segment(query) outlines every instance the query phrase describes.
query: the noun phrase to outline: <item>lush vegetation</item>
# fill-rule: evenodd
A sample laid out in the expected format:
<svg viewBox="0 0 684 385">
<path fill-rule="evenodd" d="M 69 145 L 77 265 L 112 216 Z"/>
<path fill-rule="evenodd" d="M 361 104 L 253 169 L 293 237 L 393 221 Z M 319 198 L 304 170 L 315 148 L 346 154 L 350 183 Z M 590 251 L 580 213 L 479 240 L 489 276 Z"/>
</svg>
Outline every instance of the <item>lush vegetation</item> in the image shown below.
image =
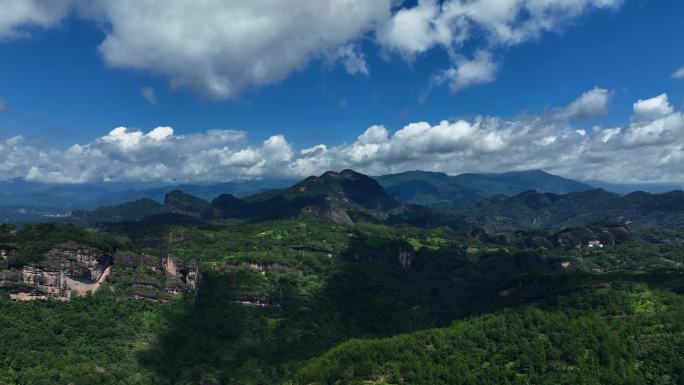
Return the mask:
<svg viewBox="0 0 684 385">
<path fill-rule="evenodd" d="M 580 225 L 597 220 L 612 220 L 630 222 L 633 227 L 644 228 L 656 228 L 681 227 L 684 223 L 684 191 L 677 190 L 661 194 L 651 194 L 643 192 L 636 192 L 623 196 L 599 189 L 563 194 L 543 193 L 529 191 L 510 197 L 499 196 L 470 203 L 439 203 L 432 207 L 435 212 L 444 214 L 446 222 L 476 224 L 492 229 L 502 229 L 511 230 L 523 228 L 555 228 Z"/>
<path fill-rule="evenodd" d="M 559 231 L 524 231 L 489 234 L 478 228 L 422 228 L 361 223 L 352 228 L 307 217 L 293 219 L 244 223 L 150 221 L 122 223 L 105 227 L 119 235 L 107 235 L 70 226 L 42 225 L 3 229 L 3 240 L 29 251 L 40 238 L 40 251 L 68 239 L 108 250 L 126 249 L 158 256 L 169 252 L 187 259 L 203 260 L 202 286 L 196 299 L 157 303 L 131 299 L 116 285 L 107 285 L 95 294 L 65 302 L 15 302 L 0 298 L 0 373 L 3 384 L 195 384 L 202 379 L 224 384 L 394 383 L 433 384 L 476 383 L 605 383 L 666 384 L 682 381 L 684 304 L 683 233 L 675 230 L 631 231 L 628 238 L 599 250 L 565 244 L 557 240 L 583 233 L 598 234 L 617 225 L 605 222 Z"/>
<path fill-rule="evenodd" d="M 55 246 L 62 243 L 71 242 L 87 246 L 95 247 L 105 251 L 112 252 L 116 250 L 126 250 L 135 248 L 129 240 L 116 235 L 106 234 L 95 231 L 90 231 L 74 225 L 59 225 L 51 223 L 39 223 L 35 224 L 28 224 L 19 228 L 11 225 L 0 225 L 0 249 L 11 250 L 6 260 L 0 260 L 0 270 L 5 267 L 17 267 L 33 262 L 38 262 L 43 258 L 43 254 Z"/>
<path fill-rule="evenodd" d="M 66 301 L 15 302 L 0 290 L 0 385 L 51 384 L 575 384 L 684 384 L 684 233 L 677 221 L 684 201 L 678 192 L 662 195 L 634 194 L 624 197 L 596 190 L 562 195 L 528 192 L 509 198 L 496 197 L 475 204 L 434 206 L 433 210 L 401 203 L 368 177 L 347 170 L 308 178 L 292 187 L 242 199 L 226 194 L 208 202 L 177 190 L 167 195 L 163 205 L 147 199 L 79 214 L 74 220 L 85 226 L 46 224 L 0 227 L 0 246 L 6 259 L 0 260 L 0 286 L 16 291 L 32 283 L 16 279 L 24 265 L 40 266 L 40 261 L 53 247 L 68 242 L 100 249 L 113 264 L 107 281 L 97 292 Z M 178 266 L 201 264 L 200 291 L 175 298 L 166 287 L 182 287 L 179 276 L 161 268 L 169 253 Z M 506 186 L 506 175 L 470 181 L 483 189 Z M 144 296 L 139 290 L 149 284 L 162 296 Z M 526 183 L 537 183 L 540 175 L 531 173 Z M 555 187 L 575 188 L 559 179 Z M 623 219 L 635 217 L 640 223 L 627 224 Z"/>
<path fill-rule="evenodd" d="M 509 196 L 514 195 L 530 190 L 561 194 L 589 190 L 594 188 L 586 184 L 546 173 L 541 170 L 528 170 L 530 171 L 513 172 L 498 174 L 481 174 L 469 173 L 452 176 L 437 172 L 412 171 L 375 177 L 387 191 L 397 194 L 404 200 L 411 203 L 426 204 L 449 201 L 463 202 L 474 201 L 501 194 Z"/>
<path fill-rule="evenodd" d="M 504 311 L 459 321 L 449 328 L 430 330 L 383 339 L 355 339 L 344 343 L 319 358 L 314 359 L 297 373 L 295 382 L 305 384 L 515 384 L 684 384 L 684 323 L 684 303 L 682 297 L 668 292 L 652 291 L 643 286 L 626 286 L 592 290 L 562 298 L 547 310 L 526 306 L 520 309 Z"/>
</svg>

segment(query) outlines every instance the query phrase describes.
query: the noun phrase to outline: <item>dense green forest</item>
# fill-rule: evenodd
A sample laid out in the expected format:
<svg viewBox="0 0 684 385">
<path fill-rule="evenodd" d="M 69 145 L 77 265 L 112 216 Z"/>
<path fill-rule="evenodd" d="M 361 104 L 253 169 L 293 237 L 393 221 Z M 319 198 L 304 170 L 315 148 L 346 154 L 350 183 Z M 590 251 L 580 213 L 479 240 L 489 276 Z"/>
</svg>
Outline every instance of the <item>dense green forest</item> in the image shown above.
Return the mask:
<svg viewBox="0 0 684 385">
<path fill-rule="evenodd" d="M 598 192 L 614 203 L 624 203 L 646 220 L 636 224 L 611 215 L 584 215 L 603 201 L 590 202 L 596 191 L 560 195 L 526 192 L 501 205 L 497 199 L 461 207 L 461 214 L 479 209 L 466 220 L 459 220 L 449 204 L 442 211 L 407 204 L 388 194 L 369 177 L 348 170 L 309 178 L 293 186 L 242 200 L 226 194 L 208 202 L 179 191 L 168 193 L 163 204 L 145 200 L 78 214 L 73 224 L 47 223 L 0 227 L 0 385 L 69 384 L 553 384 L 684 384 L 684 232 L 680 226 L 661 226 L 647 218 L 678 218 L 679 195 L 617 197 Z M 533 216 L 541 214 L 542 226 L 524 225 Z M 75 290 L 86 282 L 92 290 Z M 668 217 L 657 214 L 665 209 L 673 214 Z M 66 283 L 77 288 L 66 293 Z"/>
<path fill-rule="evenodd" d="M 3 229 L 3 242 L 16 245 L 18 249 L 35 247 L 21 241 L 38 231 L 45 243 L 42 248 L 68 239 L 107 249 L 125 249 L 153 254 L 173 253 L 184 258 L 201 258 L 204 268 L 201 290 L 193 300 L 178 299 L 165 303 L 130 299 L 117 284 L 107 284 L 95 294 L 66 301 L 14 302 L 3 296 L 0 302 L 0 377 L 3 384 L 194 384 L 203 379 L 208 383 L 237 384 L 328 384 L 365 383 L 408 384 L 505 383 L 614 383 L 657 384 L 682 383 L 684 309 L 683 234 L 677 231 L 634 231 L 620 243 L 595 250 L 550 242 L 588 231 L 600 232 L 614 224 L 602 223 L 559 231 L 521 231 L 484 235 L 480 228 L 422 228 L 365 223 L 349 227 L 307 217 L 262 222 L 183 224 L 158 222 L 118 224 L 116 236 L 69 226 L 46 225 Z"/>
</svg>

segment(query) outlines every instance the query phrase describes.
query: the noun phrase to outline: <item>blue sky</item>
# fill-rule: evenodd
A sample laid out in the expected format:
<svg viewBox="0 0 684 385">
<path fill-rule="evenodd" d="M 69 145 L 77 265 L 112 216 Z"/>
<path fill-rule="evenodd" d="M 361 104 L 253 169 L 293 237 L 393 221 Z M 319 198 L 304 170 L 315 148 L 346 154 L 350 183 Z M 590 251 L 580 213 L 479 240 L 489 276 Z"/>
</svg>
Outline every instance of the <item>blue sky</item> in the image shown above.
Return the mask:
<svg viewBox="0 0 684 385">
<path fill-rule="evenodd" d="M 441 120 L 474 122 L 481 115 L 519 123 L 521 114 L 547 117 L 555 109 L 561 108 L 595 87 L 606 90 L 611 97 L 604 112 L 587 119 L 569 118 L 564 129 L 592 131 L 592 126 L 625 126 L 632 120 L 633 103 L 665 93 L 674 112 L 681 111 L 684 98 L 684 79 L 673 79 L 673 73 L 683 66 L 684 2 L 673 0 L 625 0 L 606 7 L 587 5 L 570 18 L 556 17 L 553 27 L 514 42 L 487 37 L 483 27 L 476 25 L 465 42 L 449 42 L 449 49 L 434 43 L 426 49 L 407 48 L 382 35 L 379 27 L 365 27 L 322 48 L 302 48 L 304 59 L 284 69 L 270 67 L 273 74 L 264 85 L 249 79 L 229 94 L 207 91 L 196 68 L 206 62 L 193 62 L 159 70 L 154 61 L 140 62 L 134 55 L 146 55 L 124 45 L 125 57 L 103 47 L 103 41 L 124 28 L 117 24 L 115 9 L 92 11 L 103 15 L 92 16 L 77 4 L 56 12 L 52 20 L 37 23 L 28 17 L 7 22 L 5 38 L 0 41 L 0 99 L 6 107 L 0 114 L 0 139 L 7 140 L 21 134 L 22 144 L 39 152 L 62 151 L 75 144 L 88 145 L 120 126 L 146 133 L 159 126 L 171 126 L 175 136 L 202 135 L 211 129 L 240 130 L 245 136 L 232 153 L 259 146 L 274 135 L 282 135 L 294 152 L 324 143 L 328 148 L 354 143 L 371 125 L 384 125 L 389 135 L 412 123 L 427 122 L 436 126 Z M 446 69 L 457 68 L 485 49 L 496 70 L 487 79 L 460 87 L 449 87 L 451 80 L 435 81 Z M 449 162 L 409 162 L 397 169 L 391 160 L 375 163 L 366 159 L 357 165 L 370 171 L 387 171 L 424 166 L 449 172 L 474 171 L 461 156 Z M 332 58 L 328 52 L 349 43 L 362 56 L 367 74 L 345 70 L 345 58 Z M 538 158 L 514 163 L 511 168 L 542 166 L 575 177 L 591 160 L 583 159 L 582 165 L 568 170 Z M 419 7 L 420 3 L 394 3 L 388 17 L 396 19 L 401 10 Z M 146 86 L 153 89 L 158 104 L 149 103 L 141 93 Z M 33 165 L 25 162 L 12 176 L 26 176 Z M 251 174 L 242 170 L 235 177 L 270 176 L 269 172 Z M 83 181 L 103 177 L 98 173 L 66 180 Z M 211 176 L 201 175 L 196 178 L 231 179 L 232 173 Z M 640 180 L 663 179 L 646 170 Z M 243 68 L 222 72 L 230 81 Z M 290 40 L 302 38 L 294 34 L 273 44 L 290 44 Z M 336 159 L 320 166 L 348 165 Z M 676 173 L 667 176 L 668 180 L 678 180 L 684 177 Z M 496 7 L 496 1 L 482 1 L 487 7 Z M 167 60 L 162 51 L 153 60 Z M 217 65 L 213 58 L 205 58 L 209 66 Z M 178 52 L 194 46 L 179 44 Z M 231 67 L 230 58 L 217 61 Z M 502 171 L 498 163 L 492 163 L 493 171 Z M 612 180 L 633 180 L 624 175 Z M 310 164 L 301 173 L 315 170 Z M 622 174 L 631 166 L 621 165 Z M 590 175 L 607 179 L 606 174 Z M 380 23 L 371 16 L 369 23 Z"/>
</svg>

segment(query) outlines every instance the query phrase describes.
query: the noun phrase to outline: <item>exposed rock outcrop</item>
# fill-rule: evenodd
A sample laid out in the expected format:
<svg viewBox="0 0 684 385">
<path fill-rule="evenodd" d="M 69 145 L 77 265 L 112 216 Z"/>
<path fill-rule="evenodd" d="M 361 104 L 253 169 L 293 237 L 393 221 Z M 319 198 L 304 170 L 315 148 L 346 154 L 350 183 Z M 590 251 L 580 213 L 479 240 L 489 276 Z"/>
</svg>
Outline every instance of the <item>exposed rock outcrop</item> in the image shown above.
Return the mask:
<svg viewBox="0 0 684 385">
<path fill-rule="evenodd" d="M 68 243 L 57 246 L 45 254 L 44 259 L 40 262 L 26 265 L 21 268 L 7 271 L 0 280 L 0 285 L 10 292 L 10 296 L 15 299 L 23 300 L 51 298 L 66 300 L 76 296 L 96 291 L 109 274 L 112 256 L 96 248 L 82 246 L 72 243 Z"/>
<path fill-rule="evenodd" d="M 411 264 L 413 259 L 413 255 L 408 251 L 400 247 L 397 253 L 398 260 L 402 267 L 409 267 Z"/>
<path fill-rule="evenodd" d="M 28 264 L 18 269 L 12 269 L 0 272 L 0 288 L 8 292 L 11 298 L 18 300 L 29 300 L 50 298 L 65 300 L 97 291 L 104 282 L 119 285 L 134 298 L 168 300 L 178 295 L 193 296 L 199 288 L 200 276 L 200 264 L 197 260 L 185 261 L 170 255 L 161 258 L 145 254 L 137 254 L 129 252 L 117 252 L 113 256 L 96 248 L 82 246 L 72 243 L 67 243 L 55 247 L 45 254 L 41 262 Z"/>
<path fill-rule="evenodd" d="M 8 258 L 13 252 L 16 248 L 12 245 L 6 244 L 0 244 L 0 260 L 4 260 Z"/>
<path fill-rule="evenodd" d="M 601 244 L 608 245 L 614 245 L 622 243 L 626 241 L 631 237 L 631 233 L 624 227 L 609 227 L 598 230 L 593 230 L 586 228 L 582 228 L 557 234 L 556 244 L 574 247 L 580 247 L 587 246 L 592 241 L 598 240 Z"/>
<path fill-rule="evenodd" d="M 352 220 L 347 211 L 341 208 L 333 208 L 311 207 L 306 207 L 302 209 L 302 213 L 318 218 L 327 220 L 337 224 L 348 226 L 353 226 L 354 224 Z"/>
<path fill-rule="evenodd" d="M 273 263 L 269 264 L 259 263 L 242 262 L 238 263 L 224 263 L 218 266 L 218 269 L 223 272 L 239 270 L 250 270 L 259 272 L 265 274 L 266 272 L 281 273 L 294 273 L 300 275 L 304 274 L 300 270 L 281 264 L 277 263 Z"/>
<path fill-rule="evenodd" d="M 409 267 L 413 264 L 414 255 L 409 245 L 395 242 L 379 248 L 370 248 L 360 249 L 352 252 L 353 257 L 358 260 L 376 261 L 380 261 L 394 264 L 398 263 L 403 267 Z"/>
<path fill-rule="evenodd" d="M 179 295 L 191 297 L 198 291 L 201 276 L 200 271 L 200 265 L 197 260 L 185 261 L 169 254 L 162 258 L 144 254 L 142 255 L 129 252 L 117 252 L 114 256 L 114 271 L 109 280 L 112 283 L 125 287 L 131 297 L 139 299 L 154 300 L 168 300 Z"/>
</svg>

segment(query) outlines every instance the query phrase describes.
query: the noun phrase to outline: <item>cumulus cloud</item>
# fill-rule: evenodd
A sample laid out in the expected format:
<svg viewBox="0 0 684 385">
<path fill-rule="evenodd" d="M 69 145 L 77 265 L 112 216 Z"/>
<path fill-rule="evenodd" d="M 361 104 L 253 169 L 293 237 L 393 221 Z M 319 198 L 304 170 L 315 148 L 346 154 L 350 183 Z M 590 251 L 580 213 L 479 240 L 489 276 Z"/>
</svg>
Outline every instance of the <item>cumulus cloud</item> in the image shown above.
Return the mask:
<svg viewBox="0 0 684 385">
<path fill-rule="evenodd" d="M 624 140 L 626 144 L 636 146 L 654 144 L 662 144 L 675 143 L 684 136 L 684 116 L 679 112 L 675 112 L 665 93 L 660 95 L 646 100 L 639 100 L 633 104 L 633 111 L 632 122 L 625 132 Z"/>
<path fill-rule="evenodd" d="M 671 115 L 673 111 L 673 107 L 670 105 L 668 97 L 665 93 L 652 98 L 644 100 L 640 99 L 633 104 L 634 118 L 638 120 L 652 120 L 666 116 Z"/>
<path fill-rule="evenodd" d="M 413 6 L 394 0 L 196 0 L 130 0 L 108 1 L 59 0 L 47 1 L 34 0 L 4 1 L 0 21 L 0 40 L 23 36 L 34 27 L 47 28 L 56 25 L 72 8 L 79 17 L 96 20 L 103 28 L 105 36 L 99 47 L 105 62 L 111 66 L 153 72 L 167 77 L 172 87 L 193 89 L 215 98 L 237 98 L 243 90 L 277 83 L 316 60 L 339 62 L 351 74 L 369 75 L 370 71 L 361 48 L 375 45 L 385 52 L 395 52 L 408 61 L 432 49 L 444 49 L 451 61 L 451 66 L 440 71 L 441 77 L 454 91 L 493 80 L 500 65 L 493 61 L 498 51 L 540 37 L 543 32 L 560 30 L 570 21 L 592 9 L 617 7 L 621 0 L 420 0 Z"/>
<path fill-rule="evenodd" d="M 141 90 L 141 94 L 150 104 L 154 105 L 158 105 L 158 100 L 154 88 L 150 87 L 143 87 Z"/>
<path fill-rule="evenodd" d="M 665 94 L 635 101 L 631 117 L 621 126 L 584 126 L 584 121 L 558 117 L 559 111 L 584 111 L 583 102 L 594 98 L 586 95 L 607 94 L 599 89 L 588 91 L 569 104 L 540 114 L 526 114 L 511 118 L 484 116 L 435 122 L 412 122 L 393 131 L 382 125 L 373 125 L 361 131 L 353 142 L 341 144 L 320 144 L 307 148 L 298 148 L 281 135 L 274 135 L 260 143 L 249 142 L 246 131 L 214 130 L 188 135 L 177 135 L 171 127 L 157 127 L 147 132 L 121 126 L 85 144 L 74 144 L 65 150 L 47 149 L 35 146 L 20 136 L 0 140 L 0 179 L 23 177 L 32 181 L 67 183 L 134 180 L 176 182 L 204 182 L 262 178 L 298 178 L 332 169 L 352 168 L 372 175 L 418 169 L 452 173 L 471 172 L 498 172 L 541 168 L 561 175 L 582 179 L 602 179 L 613 182 L 684 182 L 684 114 L 672 106 Z"/>
<path fill-rule="evenodd" d="M 445 71 L 438 79 L 448 82 L 454 92 L 473 85 L 489 82 L 494 79 L 498 65 L 493 62 L 491 52 L 539 38 L 542 33 L 560 29 L 573 19 L 591 9 L 613 8 L 619 6 L 622 0 L 545 0 L 541 1 L 517 0 L 494 1 L 488 0 L 448 0 L 441 2 L 433 0 L 419 0 L 415 7 L 400 9 L 377 33 L 377 38 L 380 44 L 390 51 L 394 50 L 404 57 L 412 58 L 434 47 L 442 47 L 451 58 L 453 66 Z M 474 58 L 469 60 L 465 58 L 464 51 L 467 46 L 476 46 Z"/>
<path fill-rule="evenodd" d="M 605 115 L 608 110 L 609 103 L 614 93 L 606 89 L 595 87 L 595 88 L 584 93 L 582 95 L 567 106 L 561 109 L 557 113 L 558 116 L 564 118 L 572 118 L 587 119 L 599 117 Z"/>
<path fill-rule="evenodd" d="M 672 74 L 672 78 L 677 79 L 684 79 L 684 67 L 682 67 L 680 68 Z"/>
<path fill-rule="evenodd" d="M 113 2 L 101 2 L 101 14 L 111 28 L 100 48 L 106 62 L 114 66 L 152 71 L 168 76 L 174 87 L 194 88 L 216 97 L 235 97 L 246 87 L 261 86 L 279 82 L 291 73 L 304 67 L 311 59 L 322 58 L 359 38 L 376 24 L 386 19 L 390 12 L 391 0 L 368 1 L 364 0 L 281 0 L 273 1 L 207 0 L 188 2 L 183 0 L 142 2 L 134 0 L 124 0 Z M 352 50 L 343 51 L 341 57 L 346 68 L 353 73 L 367 72 L 359 54 Z"/>
<path fill-rule="evenodd" d="M 493 62 L 491 54 L 485 51 L 478 51 L 472 60 L 461 58 L 455 60 L 456 66 L 445 71 L 436 78 L 437 83 L 442 83 L 447 82 L 451 90 L 455 92 L 476 84 L 488 83 L 494 80 L 497 69 L 497 65 Z"/>
<path fill-rule="evenodd" d="M 451 44 L 452 36 L 452 31 L 444 18 L 439 17 L 441 13 L 441 6 L 434 0 L 421 0 L 415 7 L 402 9 L 396 12 L 390 20 L 377 31 L 377 38 L 382 45 L 397 50 L 405 56 L 410 58 L 416 54 L 424 52 L 438 44 L 447 45 Z"/>
</svg>

